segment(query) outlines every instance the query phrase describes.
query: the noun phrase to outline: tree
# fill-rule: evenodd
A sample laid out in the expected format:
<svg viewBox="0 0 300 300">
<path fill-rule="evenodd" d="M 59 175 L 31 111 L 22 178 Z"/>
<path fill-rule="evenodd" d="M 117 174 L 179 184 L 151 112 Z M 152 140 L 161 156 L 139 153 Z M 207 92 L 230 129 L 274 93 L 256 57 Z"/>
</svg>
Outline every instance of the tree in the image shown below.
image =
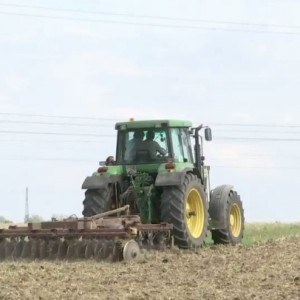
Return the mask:
<svg viewBox="0 0 300 300">
<path fill-rule="evenodd" d="M 12 221 L 6 219 L 4 216 L 0 216 L 0 223 L 12 223 Z"/>
<path fill-rule="evenodd" d="M 68 215 L 60 214 L 53 214 L 52 217 L 52 219 L 59 221 L 61 221 L 68 218 L 69 216 Z"/>
<path fill-rule="evenodd" d="M 34 215 L 36 214 L 32 215 L 31 215 L 28 220 L 28 222 L 42 222 L 44 220 L 43 217 L 42 217 L 38 215 Z"/>
</svg>

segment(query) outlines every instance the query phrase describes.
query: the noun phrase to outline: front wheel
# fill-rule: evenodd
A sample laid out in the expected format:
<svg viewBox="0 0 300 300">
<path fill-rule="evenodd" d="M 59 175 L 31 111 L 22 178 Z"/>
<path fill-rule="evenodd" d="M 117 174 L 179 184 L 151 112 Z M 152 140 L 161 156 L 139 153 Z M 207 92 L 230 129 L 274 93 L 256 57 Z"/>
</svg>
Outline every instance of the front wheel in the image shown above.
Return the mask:
<svg viewBox="0 0 300 300">
<path fill-rule="evenodd" d="M 208 206 L 205 193 L 198 177 L 194 174 L 188 173 L 185 177 L 183 184 L 179 186 L 172 186 L 164 187 L 161 200 L 161 221 L 168 223 L 173 224 L 173 231 L 175 244 L 181 248 L 197 248 L 202 246 L 207 233 L 208 221 Z"/>
<path fill-rule="evenodd" d="M 215 244 L 231 244 L 235 245 L 240 243 L 242 241 L 244 230 L 244 212 L 242 203 L 239 195 L 235 191 L 231 191 L 226 199 L 225 210 L 220 211 L 219 213 L 225 221 L 225 228 L 211 231 L 213 240 Z M 218 207 L 213 208 L 218 210 Z"/>
</svg>

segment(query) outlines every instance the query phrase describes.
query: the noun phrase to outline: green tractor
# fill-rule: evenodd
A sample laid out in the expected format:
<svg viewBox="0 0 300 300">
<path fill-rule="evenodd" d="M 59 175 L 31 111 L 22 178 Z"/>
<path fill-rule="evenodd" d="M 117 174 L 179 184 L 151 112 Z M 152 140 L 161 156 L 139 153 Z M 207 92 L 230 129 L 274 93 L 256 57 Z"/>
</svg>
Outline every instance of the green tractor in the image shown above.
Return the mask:
<svg viewBox="0 0 300 300">
<path fill-rule="evenodd" d="M 86 178 L 82 186 L 86 191 L 83 206 L 83 217 L 88 217 L 130 204 L 130 214 L 138 214 L 144 224 L 151 224 L 168 223 L 173 225 L 173 235 L 175 244 L 180 248 L 190 249 L 202 246 L 209 229 L 214 243 L 231 244 L 240 243 L 243 237 L 244 227 L 244 211 L 240 197 L 231 185 L 221 185 L 211 190 L 210 185 L 209 175 L 210 167 L 204 164 L 202 130 L 206 141 L 212 141 L 211 129 L 202 125 L 193 128 L 191 122 L 180 120 L 146 120 L 140 121 L 119 122 L 115 126 L 117 133 L 116 160 L 113 165 L 108 166 L 101 163 L 99 169 L 93 175 Z"/>
</svg>

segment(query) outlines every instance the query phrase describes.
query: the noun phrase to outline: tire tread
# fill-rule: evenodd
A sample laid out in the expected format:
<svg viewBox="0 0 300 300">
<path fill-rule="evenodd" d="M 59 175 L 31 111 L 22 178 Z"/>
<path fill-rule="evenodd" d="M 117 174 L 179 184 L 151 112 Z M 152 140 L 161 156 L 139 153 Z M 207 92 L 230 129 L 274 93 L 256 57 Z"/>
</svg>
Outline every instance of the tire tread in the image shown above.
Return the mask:
<svg viewBox="0 0 300 300">
<path fill-rule="evenodd" d="M 208 209 L 207 204 L 205 196 L 203 200 L 205 204 L 205 211 L 206 209 L 205 218 L 204 231 L 201 235 L 199 240 L 195 243 L 190 237 L 188 233 L 188 230 L 185 219 L 185 200 L 188 187 L 191 183 L 196 183 L 202 191 L 202 186 L 200 181 L 198 177 L 191 173 L 187 173 L 184 181 L 182 185 L 178 186 L 174 186 L 164 187 L 162 195 L 161 204 L 161 221 L 173 224 L 173 231 L 175 242 L 179 248 L 194 248 L 202 246 L 204 242 L 206 235 L 208 224 Z M 202 196 L 205 195 L 203 191 Z"/>
<path fill-rule="evenodd" d="M 84 217 L 89 217 L 100 213 L 105 212 L 110 210 L 112 205 L 112 190 L 111 186 L 106 187 L 108 188 L 103 189 L 87 190 L 85 193 L 85 198 L 83 202 L 83 204 L 84 208 L 82 213 Z"/>
</svg>

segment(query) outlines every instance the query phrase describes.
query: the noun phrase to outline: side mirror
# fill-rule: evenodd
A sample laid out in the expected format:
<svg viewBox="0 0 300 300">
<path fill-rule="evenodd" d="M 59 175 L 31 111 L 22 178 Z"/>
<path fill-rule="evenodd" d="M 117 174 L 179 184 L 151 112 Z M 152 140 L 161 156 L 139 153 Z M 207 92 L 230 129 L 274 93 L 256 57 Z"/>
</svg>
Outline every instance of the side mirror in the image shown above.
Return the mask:
<svg viewBox="0 0 300 300">
<path fill-rule="evenodd" d="M 207 141 L 211 141 L 212 139 L 212 133 L 211 128 L 207 127 L 206 127 L 204 132 L 205 134 L 205 140 Z"/>
</svg>

